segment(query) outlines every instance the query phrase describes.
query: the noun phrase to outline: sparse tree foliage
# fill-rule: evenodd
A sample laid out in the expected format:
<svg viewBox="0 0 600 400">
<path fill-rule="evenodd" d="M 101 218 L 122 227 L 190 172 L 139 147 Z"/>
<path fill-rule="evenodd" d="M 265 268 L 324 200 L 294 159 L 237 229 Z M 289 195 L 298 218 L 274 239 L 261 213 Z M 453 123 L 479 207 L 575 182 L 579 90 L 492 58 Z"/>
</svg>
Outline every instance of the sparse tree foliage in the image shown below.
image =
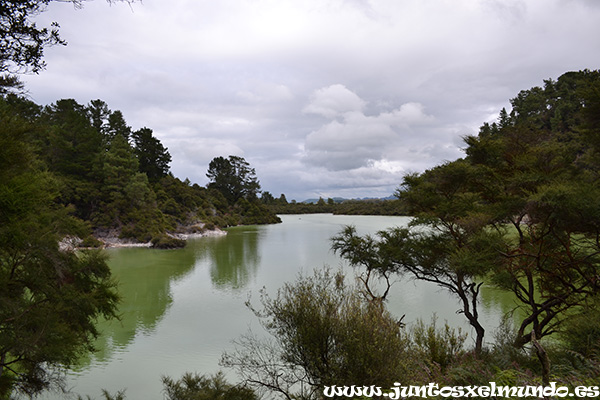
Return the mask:
<svg viewBox="0 0 600 400">
<path fill-rule="evenodd" d="M 364 300 L 354 289 L 345 284 L 343 275 L 331 273 L 328 269 L 315 272 L 313 276 L 300 276 L 296 282 L 286 284 L 273 298 L 263 292 L 261 298 L 262 309 L 252 309 L 270 335 L 270 339 L 261 339 L 249 332 L 237 342 L 237 351 L 223 355 L 222 364 L 235 369 L 246 383 L 254 387 L 268 391 L 287 399 L 307 399 L 320 398 L 324 385 L 390 385 L 409 376 L 413 366 L 408 356 L 408 339 L 397 322 L 384 308 Z"/>
<path fill-rule="evenodd" d="M 222 372 L 209 377 L 196 374 L 186 373 L 180 379 L 176 381 L 168 377 L 163 377 L 164 392 L 167 400 L 257 400 L 258 396 L 251 389 L 232 385 L 227 382 Z"/>
<path fill-rule="evenodd" d="M 43 52 L 45 46 L 66 43 L 58 36 L 58 23 L 53 23 L 51 27 L 39 28 L 31 19 L 44 10 L 50 0 L 30 0 L 26 1 L 14 0 L 5 0 L 0 6 L 0 71 L 3 75 L 28 69 L 38 73 L 44 67 Z"/>
<path fill-rule="evenodd" d="M 50 27 L 40 27 L 33 21 L 36 16 L 45 11 L 49 3 L 53 1 L 61 1 L 71 3 L 76 7 L 82 6 L 83 0 L 3 0 L 0 4 L 0 95 L 15 90 L 21 90 L 23 86 L 16 74 L 27 72 L 37 73 L 44 69 L 46 64 L 43 58 L 45 48 L 54 45 L 66 45 L 66 41 L 59 36 L 59 26 L 58 22 L 53 22 Z M 119 0 L 131 3 L 135 0 Z M 117 0 L 108 0 L 109 4 Z"/>
</svg>

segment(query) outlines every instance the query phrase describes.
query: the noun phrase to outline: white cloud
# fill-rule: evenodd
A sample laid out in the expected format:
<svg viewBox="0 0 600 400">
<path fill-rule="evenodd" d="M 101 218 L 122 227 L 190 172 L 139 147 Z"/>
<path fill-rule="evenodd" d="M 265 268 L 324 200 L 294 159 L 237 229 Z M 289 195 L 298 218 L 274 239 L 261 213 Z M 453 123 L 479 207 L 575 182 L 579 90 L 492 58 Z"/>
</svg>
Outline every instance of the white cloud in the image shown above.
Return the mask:
<svg viewBox="0 0 600 400">
<path fill-rule="evenodd" d="M 310 103 L 302 110 L 306 113 L 318 114 L 328 118 L 332 118 L 348 112 L 357 111 L 362 111 L 366 104 L 361 98 L 341 84 L 336 84 L 316 90 L 312 95 Z"/>
</svg>

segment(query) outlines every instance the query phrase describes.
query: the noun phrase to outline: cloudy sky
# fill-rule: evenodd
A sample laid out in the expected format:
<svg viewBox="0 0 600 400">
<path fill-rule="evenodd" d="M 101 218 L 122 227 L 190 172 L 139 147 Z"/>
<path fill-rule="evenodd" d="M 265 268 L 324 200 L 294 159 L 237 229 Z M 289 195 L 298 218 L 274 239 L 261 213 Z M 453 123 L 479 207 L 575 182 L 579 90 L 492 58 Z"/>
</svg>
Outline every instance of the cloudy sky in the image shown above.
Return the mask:
<svg viewBox="0 0 600 400">
<path fill-rule="evenodd" d="M 94 0 L 77 10 L 69 3 L 52 2 L 48 10 L 36 19 L 41 26 L 57 20 L 68 47 L 57 46 L 46 50 L 47 69 L 38 75 L 24 76 L 31 100 L 44 105 L 66 97 L 85 104 L 94 99 L 104 99 L 112 110 L 121 110 L 132 128 L 150 127 L 174 158 L 170 168 L 177 177 L 204 185 L 209 161 L 216 156 L 238 155 L 244 157 L 255 168 L 263 190 L 300 201 L 312 197 L 383 197 L 392 194 L 406 172 L 419 172 L 462 155 L 462 136 L 476 133 L 483 122 L 496 120 L 498 113 L 521 90 L 543 85 L 543 79 L 556 79 L 566 71 L 600 68 L 600 0 L 146 0 L 131 6 Z"/>
</svg>

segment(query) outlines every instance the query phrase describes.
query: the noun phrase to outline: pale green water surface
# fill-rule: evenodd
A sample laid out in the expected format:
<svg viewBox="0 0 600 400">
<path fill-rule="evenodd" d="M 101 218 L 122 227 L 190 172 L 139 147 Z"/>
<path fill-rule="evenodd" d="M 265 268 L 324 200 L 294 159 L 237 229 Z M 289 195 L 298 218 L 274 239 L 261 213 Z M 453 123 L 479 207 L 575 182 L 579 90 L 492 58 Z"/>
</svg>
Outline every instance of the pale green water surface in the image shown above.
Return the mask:
<svg viewBox="0 0 600 400">
<path fill-rule="evenodd" d="M 74 393 L 99 399 L 102 387 L 112 393 L 125 388 L 128 399 L 163 399 L 161 376 L 166 375 L 177 378 L 187 371 L 212 374 L 219 370 L 218 362 L 223 351 L 233 349 L 232 341 L 251 328 L 255 333 L 263 333 L 257 320 L 244 304 L 249 295 L 258 305 L 258 291 L 264 286 L 272 294 L 285 282 L 294 280 L 299 272 L 311 273 L 313 269 L 328 265 L 337 269 L 345 264 L 330 249 L 330 239 L 346 225 L 355 225 L 360 234 L 373 233 L 389 227 L 405 225 L 408 221 L 406 217 L 370 216 L 338 216 L 318 214 L 314 215 L 283 215 L 283 224 L 230 228 L 226 236 L 190 240 L 185 249 L 163 250 L 128 248 L 108 250 L 112 272 L 120 284 L 122 321 L 101 324 L 102 335 L 97 344 L 99 352 L 82 361 L 81 365 L 69 375 L 68 384 Z M 405 322 L 410 323 L 420 317 L 428 321 L 435 312 L 440 322 L 446 320 L 470 333 L 470 329 L 463 316 L 455 314 L 459 303 L 446 292 L 431 284 L 411 281 L 405 278 L 394 284 L 388 306 L 398 317 L 406 313 Z M 487 327 L 489 341 L 502 313 L 510 310 L 510 303 L 496 292 L 488 290 L 483 294 L 482 319 Z M 236 377 L 230 374 L 230 381 L 235 381 Z"/>
</svg>

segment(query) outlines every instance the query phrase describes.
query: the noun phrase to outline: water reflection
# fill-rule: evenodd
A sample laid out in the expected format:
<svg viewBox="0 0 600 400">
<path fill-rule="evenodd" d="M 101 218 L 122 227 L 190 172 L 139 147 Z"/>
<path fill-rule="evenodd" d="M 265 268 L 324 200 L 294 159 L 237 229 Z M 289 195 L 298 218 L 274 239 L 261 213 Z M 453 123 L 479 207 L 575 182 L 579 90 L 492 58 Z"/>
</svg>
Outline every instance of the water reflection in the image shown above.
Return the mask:
<svg viewBox="0 0 600 400">
<path fill-rule="evenodd" d="M 500 316 L 499 319 L 508 318 L 509 320 L 518 322 L 526 317 L 526 313 L 522 308 L 518 302 L 517 302 L 513 293 L 493 286 L 483 285 L 481 292 L 481 296 L 480 300 L 484 310 L 491 310 L 495 313 Z"/>
<path fill-rule="evenodd" d="M 198 262 L 208 264 L 213 287 L 219 290 L 239 290 L 245 288 L 256 275 L 260 264 L 259 243 L 261 235 L 260 228 L 253 226 L 230 228 L 226 237 L 211 237 L 199 239 L 193 242 L 197 249 Z"/>
<path fill-rule="evenodd" d="M 93 361 L 101 364 L 109 360 L 115 352 L 125 352 L 128 345 L 134 341 L 138 335 L 152 335 L 154 331 L 173 303 L 172 285 L 186 277 L 199 265 L 206 266 L 210 273 L 210 279 L 215 289 L 227 291 L 244 289 L 257 273 L 260 264 L 259 245 L 260 233 L 257 227 L 232 228 L 228 235 L 221 237 L 207 237 L 189 241 L 185 249 L 169 250 L 157 250 L 142 248 L 109 249 L 109 262 L 113 275 L 119 284 L 119 292 L 122 298 L 119 308 L 120 321 L 99 321 L 98 326 L 101 335 L 94 344 L 97 350 L 92 359 L 88 356 L 80 361 L 80 368 L 88 365 Z"/>
<path fill-rule="evenodd" d="M 96 361 L 101 363 L 108 360 L 115 351 L 122 351 L 135 339 L 136 335 L 148 335 L 152 333 L 173 302 L 171 294 L 171 284 L 176 281 L 185 277 L 193 268 L 196 260 L 194 252 L 189 249 L 177 250 L 157 250 L 141 248 L 108 249 L 110 267 L 114 277 L 118 283 L 118 290 L 121 297 L 119 308 L 120 320 L 107 321 L 103 320 L 99 321 L 97 326 L 101 334 L 95 343 L 96 351 L 93 356 Z M 80 360 L 80 365 L 88 365 L 92 360 L 88 357 Z"/>
</svg>

